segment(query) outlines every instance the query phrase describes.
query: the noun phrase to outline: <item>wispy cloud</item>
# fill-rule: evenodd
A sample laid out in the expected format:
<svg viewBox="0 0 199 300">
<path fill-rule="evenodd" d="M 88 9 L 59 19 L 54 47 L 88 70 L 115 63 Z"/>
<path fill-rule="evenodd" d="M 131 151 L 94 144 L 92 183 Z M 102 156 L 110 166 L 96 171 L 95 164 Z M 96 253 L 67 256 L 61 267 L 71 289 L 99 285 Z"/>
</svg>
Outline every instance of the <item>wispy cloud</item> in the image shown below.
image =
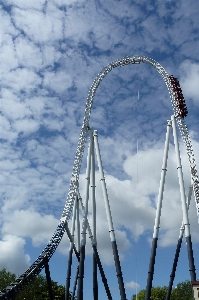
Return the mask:
<svg viewBox="0 0 199 300">
<path fill-rule="evenodd" d="M 140 285 L 139 287 L 139 284 L 133 281 L 126 283 L 125 285 L 127 289 L 131 289 L 134 290 L 139 289 Z"/>
</svg>

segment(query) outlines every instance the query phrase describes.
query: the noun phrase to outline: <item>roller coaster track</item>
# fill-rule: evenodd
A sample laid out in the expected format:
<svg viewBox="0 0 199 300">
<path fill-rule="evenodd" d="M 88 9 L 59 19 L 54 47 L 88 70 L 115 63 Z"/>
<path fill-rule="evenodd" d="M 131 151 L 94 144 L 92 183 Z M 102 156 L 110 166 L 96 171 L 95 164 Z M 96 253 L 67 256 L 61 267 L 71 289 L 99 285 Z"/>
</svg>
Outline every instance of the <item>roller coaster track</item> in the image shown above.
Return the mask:
<svg viewBox="0 0 199 300">
<path fill-rule="evenodd" d="M 42 252 L 32 265 L 10 285 L 0 292 L 0 299 L 13 299 L 21 291 L 41 272 L 56 250 L 64 234 L 67 229 L 68 223 L 72 213 L 73 206 L 77 191 L 81 163 L 84 151 L 86 138 L 93 101 L 98 87 L 106 75 L 114 68 L 132 64 L 146 63 L 154 67 L 161 75 L 168 89 L 175 117 L 185 145 L 189 161 L 192 180 L 198 218 L 199 220 L 199 183 L 195 161 L 193 150 L 189 134 L 183 117 L 178 114 L 178 108 L 176 102 L 176 95 L 171 81 L 168 74 L 165 70 L 159 63 L 152 59 L 144 56 L 130 56 L 124 58 L 118 59 L 107 65 L 97 76 L 93 82 L 89 91 L 86 103 L 85 113 L 83 123 L 81 130 L 76 152 L 70 185 L 68 194 L 63 212 L 59 223 L 56 230 L 51 239 Z"/>
</svg>

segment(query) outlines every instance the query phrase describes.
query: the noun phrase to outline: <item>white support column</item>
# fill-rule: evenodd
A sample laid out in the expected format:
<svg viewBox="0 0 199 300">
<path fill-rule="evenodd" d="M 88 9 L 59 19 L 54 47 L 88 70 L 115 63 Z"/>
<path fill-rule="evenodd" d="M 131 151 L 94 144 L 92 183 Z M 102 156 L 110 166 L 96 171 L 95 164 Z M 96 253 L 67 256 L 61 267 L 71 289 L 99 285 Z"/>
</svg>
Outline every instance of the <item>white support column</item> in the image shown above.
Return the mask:
<svg viewBox="0 0 199 300">
<path fill-rule="evenodd" d="M 96 244 L 93 239 L 93 235 L 87 218 L 87 225 L 88 229 L 89 237 L 91 240 L 91 242 L 96 261 L 99 269 L 102 280 L 103 283 L 108 297 L 108 300 L 112 300 L 112 298 L 108 284 L 108 282 L 105 275 L 100 259 L 97 249 Z M 85 214 L 84 205 L 83 207 L 82 199 L 78 193 L 79 200 L 80 202 L 83 215 Z M 94 299 L 99 299 L 95 296 L 97 295 L 94 295 Z"/>
<path fill-rule="evenodd" d="M 164 153 L 163 160 L 161 175 L 159 191 L 156 213 L 154 229 L 152 244 L 151 249 L 151 254 L 150 258 L 148 275 L 147 282 L 145 297 L 145 300 L 149 300 L 151 295 L 152 284 L 154 271 L 156 254 L 157 245 L 159 229 L 160 227 L 160 221 L 162 205 L 163 196 L 165 180 L 167 168 L 167 164 L 169 147 L 169 143 L 171 127 L 171 120 L 167 120 L 167 129 L 166 136 Z"/>
<path fill-rule="evenodd" d="M 94 146 L 94 142 L 93 129 L 92 131 L 91 149 L 91 195 L 92 207 L 92 211 L 93 229 L 93 243 L 96 244 L 97 244 L 96 235 L 96 205 L 95 190 L 96 186 L 95 185 L 95 159 Z"/>
<path fill-rule="evenodd" d="M 92 131 L 90 131 L 90 141 L 88 149 L 87 163 L 86 178 L 85 195 L 85 204 L 84 202 L 85 215 L 83 216 L 82 229 L 82 235 L 81 246 L 85 246 L 86 244 L 86 238 L 87 224 L 88 206 L 89 192 L 90 184 L 90 180 L 91 162 L 91 145 L 92 135 Z"/>
<path fill-rule="evenodd" d="M 161 175 L 159 191 L 158 199 L 157 204 L 156 214 L 155 221 L 154 229 L 153 238 L 158 238 L 158 236 L 160 225 L 160 221 L 162 205 L 163 196 L 165 180 L 167 169 L 167 163 L 168 157 L 169 145 L 171 126 L 171 120 L 168 120 L 167 123 L 167 129 L 166 136 L 164 153 L 163 160 Z"/>
<path fill-rule="evenodd" d="M 176 124 L 175 117 L 173 116 L 171 117 L 172 121 L 172 124 L 174 140 L 175 152 L 176 152 L 177 166 L 178 175 L 180 188 L 181 201 L 182 205 L 183 217 L 183 221 L 185 228 L 185 237 L 190 236 L 190 227 L 188 215 L 188 211 L 186 201 L 185 189 L 184 184 L 182 168 L 180 154 L 179 145 L 178 141 Z"/>
<path fill-rule="evenodd" d="M 79 256 L 79 254 L 74 243 L 73 242 L 73 237 L 71 234 L 71 233 L 66 223 L 65 229 L 69 239 L 71 243 L 72 243 L 73 243 L 73 246 L 74 251 L 77 257 Z"/>
<path fill-rule="evenodd" d="M 111 213 L 107 190 L 106 186 L 104 173 L 102 165 L 100 152 L 99 147 L 97 130 L 94 130 L 94 141 L 96 153 L 98 163 L 99 171 L 100 172 L 102 188 L 105 205 L 106 212 L 107 216 L 108 224 L 110 235 L 111 242 L 115 241 L 115 236 L 113 224 Z"/>
<path fill-rule="evenodd" d="M 171 273 L 168 287 L 167 291 L 166 300 L 170 300 L 171 293 L 175 276 L 177 266 L 180 252 L 181 248 L 182 241 L 184 233 L 184 224 L 182 221 L 182 225 L 180 229 L 180 233 L 179 238 L 177 244 L 175 255 L 174 259 Z M 187 199 L 187 206 L 189 210 L 189 208 L 190 202 L 193 189 L 193 186 L 191 185 L 190 184 L 189 191 Z"/>
<path fill-rule="evenodd" d="M 85 210 L 85 215 L 83 216 L 82 229 L 82 236 L 80 249 L 80 253 L 79 270 L 78 285 L 77 300 L 83 300 L 83 288 L 84 268 L 85 253 L 86 237 L 87 226 L 88 204 L 89 194 L 90 180 L 91 160 L 91 141 L 89 144 L 88 150 L 87 163 L 86 178 L 87 182 L 86 182 L 85 201 L 85 206 L 84 204 Z M 90 132 L 90 141 L 92 138 L 92 132 Z"/>
<path fill-rule="evenodd" d="M 87 218 L 87 226 L 89 237 L 91 241 L 92 246 L 94 244 L 93 239 L 93 235 L 89 222 Z M 81 196 L 79 194 L 79 201 L 80 203 L 83 216 L 84 218 L 85 214 L 85 210 L 82 200 Z"/>
<path fill-rule="evenodd" d="M 192 183 L 189 187 L 189 190 L 187 198 L 187 210 L 189 210 L 190 202 L 193 190 L 193 186 Z M 185 227 L 184 228 L 184 223 L 182 220 L 182 226 L 181 224 L 179 239 L 182 238 L 183 238 Z"/>
<path fill-rule="evenodd" d="M 180 154 L 179 146 L 178 142 L 176 125 L 175 118 L 176 117 L 172 116 L 172 123 L 174 139 L 175 149 L 177 161 L 177 166 L 178 174 L 180 189 L 181 198 L 183 215 L 183 219 L 185 234 L 189 263 L 189 268 L 191 279 L 191 281 L 196 281 L 196 275 L 194 261 L 192 245 L 191 238 L 190 230 L 190 226 L 188 216 L 188 209 L 186 201 L 185 190 L 183 176 L 181 161 Z"/>
<path fill-rule="evenodd" d="M 94 143 L 93 131 L 94 130 L 90 129 L 92 133 L 90 136 L 91 150 L 91 181 L 90 179 L 91 185 L 91 192 L 92 210 L 92 216 L 93 240 L 94 244 L 93 245 L 97 246 L 96 231 L 96 208 L 95 189 L 95 162 Z M 97 263 L 94 251 L 93 253 L 93 299 L 98 300 L 98 291 L 97 272 Z"/>
<path fill-rule="evenodd" d="M 124 285 L 123 277 L 120 264 L 119 255 L 116 242 L 112 219 L 110 206 L 108 196 L 103 169 L 102 164 L 101 158 L 98 141 L 98 135 L 96 130 L 94 130 L 94 141 L 96 152 L 98 163 L 101 179 L 103 193 L 107 218 L 108 222 L 109 231 L 111 240 L 114 258 L 116 270 L 116 274 L 117 274 L 121 300 L 126 300 L 126 295 Z"/>
<path fill-rule="evenodd" d="M 76 214 L 76 220 L 77 236 L 77 249 L 79 253 L 80 250 L 80 225 L 79 210 L 79 195 L 77 198 Z"/>
<path fill-rule="evenodd" d="M 77 195 L 76 197 L 73 209 L 72 227 L 71 228 L 71 235 L 72 241 L 71 239 L 70 245 L 68 257 L 68 264 L 66 280 L 65 293 L 65 300 L 67 300 L 69 298 L 70 292 L 69 293 L 70 286 L 71 274 L 72 262 L 72 258 L 74 243 L 74 236 L 75 226 L 76 212 L 76 208 L 78 199 Z"/>
<path fill-rule="evenodd" d="M 76 195 L 76 197 L 73 209 L 73 216 L 72 220 L 71 233 L 73 240 L 73 242 L 69 243 L 71 244 L 70 249 L 74 248 L 73 247 L 74 241 L 75 224 L 77 211 L 76 211 L 78 198 Z"/>
</svg>

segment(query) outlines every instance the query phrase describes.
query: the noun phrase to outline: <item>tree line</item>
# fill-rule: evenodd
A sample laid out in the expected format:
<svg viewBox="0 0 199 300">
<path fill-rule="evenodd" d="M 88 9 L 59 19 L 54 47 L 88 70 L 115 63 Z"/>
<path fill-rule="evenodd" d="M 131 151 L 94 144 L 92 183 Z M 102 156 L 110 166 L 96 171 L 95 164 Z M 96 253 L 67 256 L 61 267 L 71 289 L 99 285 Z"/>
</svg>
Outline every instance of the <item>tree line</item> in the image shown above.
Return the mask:
<svg viewBox="0 0 199 300">
<path fill-rule="evenodd" d="M 26 299 L 31 300 L 49 300 L 48 288 L 47 283 L 45 276 L 39 274 L 17 297 L 16 295 L 16 300 L 22 300 Z M 171 296 L 170 300 L 194 300 L 192 286 L 189 280 L 179 283 L 176 287 L 172 289 Z M 4 269 L 0 270 L 0 290 L 2 290 L 6 287 L 16 279 L 16 275 L 9 272 Z M 167 292 L 167 286 L 162 287 L 158 286 L 159 287 L 153 287 L 151 293 L 151 300 L 165 300 Z M 65 300 L 65 287 L 52 280 L 52 287 L 54 298 L 56 300 Z M 141 290 L 137 295 L 134 294 L 131 299 L 134 300 L 145 300 L 145 290 Z M 71 294 L 68 300 L 72 299 Z"/>
<path fill-rule="evenodd" d="M 15 299 L 18 300 L 22 300 L 26 299 L 31 300 L 49 300 L 49 296 L 47 282 L 45 276 L 39 274 L 24 290 L 17 295 Z M 16 279 L 16 275 L 12 273 L 8 272 L 5 268 L 1 270 L 0 271 L 0 290 L 2 290 L 6 287 Z M 62 285 L 54 281 L 52 281 L 52 287 L 54 299 L 59 300 L 65 300 L 65 287 Z M 72 299 L 70 295 L 68 300 Z"/>
<path fill-rule="evenodd" d="M 170 300 L 194 300 L 192 286 L 190 281 L 186 281 L 184 282 L 178 283 L 176 287 L 172 289 Z M 162 287 L 158 286 L 159 287 L 153 287 L 151 292 L 151 296 L 150 299 L 153 300 L 165 300 L 166 298 L 167 292 L 167 288 L 166 286 Z M 145 300 L 145 290 L 141 290 L 137 295 L 133 295 L 132 300 Z"/>
</svg>

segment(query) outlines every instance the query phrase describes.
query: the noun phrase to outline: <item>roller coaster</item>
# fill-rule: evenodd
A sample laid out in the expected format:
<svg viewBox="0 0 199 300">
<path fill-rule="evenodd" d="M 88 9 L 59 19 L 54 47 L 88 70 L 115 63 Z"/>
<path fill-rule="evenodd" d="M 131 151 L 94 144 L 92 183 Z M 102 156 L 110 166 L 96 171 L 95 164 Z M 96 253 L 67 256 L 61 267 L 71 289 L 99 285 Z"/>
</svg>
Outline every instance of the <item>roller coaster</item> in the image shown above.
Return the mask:
<svg viewBox="0 0 199 300">
<path fill-rule="evenodd" d="M 192 283 L 196 282 L 196 274 L 195 270 L 188 214 L 188 204 L 186 199 L 177 137 L 176 122 L 180 131 L 186 150 L 190 167 L 191 180 L 190 195 L 193 190 L 197 214 L 199 220 L 199 183 L 192 144 L 184 118 L 186 117 L 188 112 L 179 82 L 173 75 L 169 75 L 161 65 L 153 59 L 143 56 L 136 55 L 118 59 L 108 64 L 97 76 L 94 80 L 89 91 L 86 103 L 85 113 L 75 156 L 69 190 L 64 209 L 57 227 L 51 239 L 42 252 L 30 267 L 12 283 L 0 292 L 0 299 L 13 299 L 44 269 L 45 269 L 49 292 L 49 299 L 54 299 L 52 291 L 49 269 L 49 262 L 52 256 L 55 252 L 64 234 L 67 234 L 70 241 L 70 246 L 68 258 L 68 266 L 66 282 L 66 290 L 65 299 L 68 299 L 69 295 L 70 282 L 72 258 L 74 252 L 78 261 L 78 265 L 72 298 L 79 300 L 83 300 L 83 287 L 86 233 L 89 233 L 93 251 L 93 299 L 98 300 L 97 281 L 97 267 L 98 267 L 107 296 L 107 299 L 112 299 L 111 293 L 108 284 L 97 249 L 96 222 L 95 189 L 95 173 L 94 148 L 95 148 L 101 179 L 103 193 L 112 247 L 119 287 L 121 300 L 126 300 L 126 296 L 122 273 L 112 219 L 99 147 L 97 131 L 92 129 L 89 123 L 93 101 L 97 90 L 100 84 L 109 72 L 115 68 L 133 64 L 138 64 L 145 63 L 155 68 L 162 77 L 168 90 L 174 113 L 167 125 L 167 131 L 159 194 L 155 222 L 148 276 L 146 291 L 146 300 L 150 299 L 153 277 L 157 245 L 165 177 L 166 173 L 168 150 L 169 137 L 171 128 L 173 129 L 175 149 L 178 166 L 177 165 L 183 214 L 183 222 L 174 260 L 167 296 L 167 300 L 170 299 L 171 292 L 181 244 L 184 232 L 186 240 L 188 254 L 190 274 Z M 83 204 L 79 189 L 79 179 L 81 164 L 85 148 L 85 144 L 89 133 L 90 141 L 88 152 L 86 178 L 87 178 L 86 191 L 86 198 Z M 93 220 L 91 229 L 88 220 L 88 200 L 90 187 L 91 193 L 93 212 Z M 83 216 L 83 220 L 81 226 L 81 232 L 82 238 L 80 243 L 80 229 L 79 210 L 81 209 Z M 77 245 L 74 243 L 74 237 L 75 223 L 77 228 Z M 72 229 L 69 230 L 68 223 L 72 217 Z"/>
</svg>

